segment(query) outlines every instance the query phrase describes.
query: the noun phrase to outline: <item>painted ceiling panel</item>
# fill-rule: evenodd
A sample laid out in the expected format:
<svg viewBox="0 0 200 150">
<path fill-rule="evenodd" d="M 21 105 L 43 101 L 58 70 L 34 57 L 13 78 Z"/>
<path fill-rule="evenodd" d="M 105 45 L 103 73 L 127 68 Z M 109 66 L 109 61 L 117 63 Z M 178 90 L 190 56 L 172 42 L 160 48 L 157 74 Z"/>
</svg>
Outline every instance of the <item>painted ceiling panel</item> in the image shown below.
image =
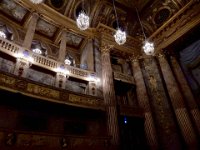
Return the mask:
<svg viewBox="0 0 200 150">
<path fill-rule="evenodd" d="M 18 21 L 21 22 L 25 16 L 28 11 L 24 8 L 19 5 L 12 0 L 2 0 L 0 3 L 0 10 L 4 13 L 8 15 Z"/>
<path fill-rule="evenodd" d="M 49 37 L 53 37 L 53 36 L 55 33 L 57 29 L 57 27 L 45 21 L 46 20 L 39 19 L 36 27 L 36 31 L 41 32 L 43 34 L 48 36 Z"/>
<path fill-rule="evenodd" d="M 73 48 L 78 48 L 80 45 L 83 39 L 83 37 L 76 35 L 72 33 L 68 32 L 67 35 L 67 45 L 70 46 L 75 47 Z"/>
</svg>

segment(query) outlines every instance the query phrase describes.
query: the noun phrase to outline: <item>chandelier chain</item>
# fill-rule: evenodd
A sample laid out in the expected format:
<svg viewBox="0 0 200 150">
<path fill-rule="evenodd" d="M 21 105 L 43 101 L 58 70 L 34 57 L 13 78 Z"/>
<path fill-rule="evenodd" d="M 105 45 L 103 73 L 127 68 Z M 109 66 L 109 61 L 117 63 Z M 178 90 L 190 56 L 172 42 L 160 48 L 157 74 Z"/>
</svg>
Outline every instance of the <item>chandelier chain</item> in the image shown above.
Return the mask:
<svg viewBox="0 0 200 150">
<path fill-rule="evenodd" d="M 116 20 L 117 24 L 117 28 L 119 28 L 119 24 L 118 17 L 115 5 L 115 1 L 114 3 L 115 0 L 112 0 L 114 9 Z"/>
<path fill-rule="evenodd" d="M 145 40 L 147 39 L 145 34 L 144 29 L 142 25 L 141 20 L 139 16 L 138 10 L 135 6 L 136 10 L 137 16 L 142 29 L 142 30 Z"/>
<path fill-rule="evenodd" d="M 85 11 L 84 7 L 84 0 L 82 0 L 82 10 Z M 86 13 L 87 12 L 85 12 L 85 13 Z"/>
</svg>

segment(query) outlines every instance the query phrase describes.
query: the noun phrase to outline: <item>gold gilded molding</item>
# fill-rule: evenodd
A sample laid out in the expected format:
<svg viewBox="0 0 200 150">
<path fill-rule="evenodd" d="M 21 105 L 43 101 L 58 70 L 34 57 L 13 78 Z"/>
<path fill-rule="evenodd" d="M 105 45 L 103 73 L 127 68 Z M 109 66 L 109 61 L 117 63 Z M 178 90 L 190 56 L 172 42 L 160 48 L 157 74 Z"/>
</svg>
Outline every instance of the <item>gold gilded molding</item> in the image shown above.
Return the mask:
<svg viewBox="0 0 200 150">
<path fill-rule="evenodd" d="M 82 96 L 73 94 L 69 94 L 69 98 L 68 101 L 71 102 L 81 104 L 82 103 L 83 104 L 92 105 L 96 105 L 97 106 L 102 105 L 103 101 L 103 99 L 101 103 L 101 100 L 96 99 Z"/>
<path fill-rule="evenodd" d="M 60 98 L 60 94 L 59 91 L 48 88 L 34 84 L 30 83 L 28 83 L 27 88 L 27 92 L 37 95 L 44 97 L 56 99 L 59 99 Z"/>
<path fill-rule="evenodd" d="M 111 45 L 104 42 L 102 42 L 101 45 L 101 49 L 102 55 L 109 53 L 114 46 L 115 45 Z"/>
<path fill-rule="evenodd" d="M 135 84 L 134 78 L 133 77 L 122 73 L 116 72 L 114 72 L 114 79 L 117 80 L 132 84 Z"/>
<path fill-rule="evenodd" d="M 14 88 L 15 84 L 15 78 L 7 76 L 8 75 L 0 74 L 0 86 L 3 86 L 10 87 Z"/>
<path fill-rule="evenodd" d="M 178 12 L 157 30 L 150 36 L 150 39 L 155 42 L 156 52 L 166 47 L 182 36 L 182 35 L 186 33 L 191 29 L 200 23 L 200 4 L 198 1 L 192 0 L 186 5 Z"/>
<path fill-rule="evenodd" d="M 62 90 L 50 87 L 51 86 L 41 85 L 37 84 L 23 78 L 20 78 L 16 76 L 12 75 L 5 74 L 1 72 L 0 73 L 0 89 L 4 89 L 10 91 L 19 92 L 25 95 L 27 95 L 31 97 L 36 97 L 42 99 L 40 100 L 45 100 L 52 101 L 58 103 L 70 105 L 73 105 L 81 107 L 89 107 L 95 109 L 100 109 L 104 110 L 104 103 L 103 99 L 97 98 L 92 96 L 76 94 L 72 94 L 71 92 L 66 90 Z"/>
</svg>

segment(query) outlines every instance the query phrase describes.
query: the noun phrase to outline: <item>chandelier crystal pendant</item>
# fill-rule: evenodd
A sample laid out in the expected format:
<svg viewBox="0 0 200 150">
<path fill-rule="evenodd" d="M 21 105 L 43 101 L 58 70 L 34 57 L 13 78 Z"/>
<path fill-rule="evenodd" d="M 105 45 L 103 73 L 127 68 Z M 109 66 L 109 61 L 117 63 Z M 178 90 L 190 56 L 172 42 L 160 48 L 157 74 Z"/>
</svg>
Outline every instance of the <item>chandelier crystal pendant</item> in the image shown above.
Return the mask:
<svg viewBox="0 0 200 150">
<path fill-rule="evenodd" d="M 35 4 L 39 4 L 43 2 L 43 0 L 30 0 L 31 2 Z"/>
<path fill-rule="evenodd" d="M 67 57 L 64 62 L 65 64 L 70 65 L 71 63 L 71 62 Z"/>
<path fill-rule="evenodd" d="M 116 18 L 117 26 L 117 30 L 114 35 L 115 40 L 117 44 L 122 45 L 126 42 L 126 32 L 121 30 L 119 26 L 119 24 L 116 10 L 114 0 L 113 1 L 113 5 Z"/>
<path fill-rule="evenodd" d="M 119 45 L 123 45 L 126 41 L 126 35 L 125 31 L 122 31 L 119 27 L 118 29 L 114 35 L 115 40 Z"/>
<path fill-rule="evenodd" d="M 0 31 L 0 37 L 4 38 L 5 40 L 6 38 L 6 34 L 2 31 Z"/>
<path fill-rule="evenodd" d="M 41 49 L 37 48 L 35 48 L 31 50 L 33 51 L 33 52 L 41 55 L 42 53 Z"/>
<path fill-rule="evenodd" d="M 143 48 L 144 51 L 146 55 L 154 55 L 154 43 L 150 42 L 146 40 L 144 43 Z"/>
<path fill-rule="evenodd" d="M 89 16 L 87 16 L 85 12 L 82 10 L 79 14 L 77 19 L 76 20 L 77 25 L 80 30 L 87 30 L 85 29 L 89 28 Z"/>
<path fill-rule="evenodd" d="M 136 9 L 136 10 L 139 22 L 141 26 L 145 41 L 144 40 L 144 44 L 143 47 L 142 47 L 146 55 L 154 55 L 154 43 L 148 41 L 145 34 L 141 21 L 139 15 L 137 8 Z"/>
</svg>

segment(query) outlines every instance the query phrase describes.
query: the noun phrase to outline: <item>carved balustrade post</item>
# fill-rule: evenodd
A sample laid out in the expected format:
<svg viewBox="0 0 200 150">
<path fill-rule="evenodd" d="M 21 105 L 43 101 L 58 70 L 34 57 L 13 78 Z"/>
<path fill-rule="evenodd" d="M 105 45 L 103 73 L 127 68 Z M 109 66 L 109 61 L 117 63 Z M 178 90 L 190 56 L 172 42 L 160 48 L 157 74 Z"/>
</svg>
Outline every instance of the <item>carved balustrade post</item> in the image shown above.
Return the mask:
<svg viewBox="0 0 200 150">
<path fill-rule="evenodd" d="M 113 145 L 119 145 L 119 127 L 118 125 L 116 101 L 114 87 L 113 78 L 113 74 L 111 66 L 110 55 L 110 51 L 113 46 L 108 44 L 102 43 L 101 48 L 102 69 L 102 77 L 103 91 L 104 101 L 106 105 L 107 111 L 107 120 L 108 132 L 111 137 L 112 135 L 112 137 L 111 141 Z"/>
<path fill-rule="evenodd" d="M 200 112 L 198 108 L 198 106 L 193 95 L 189 86 L 184 75 L 180 66 L 178 62 L 174 56 L 171 56 L 170 59 L 171 60 L 172 68 L 176 77 L 177 80 L 179 84 L 183 95 L 185 99 L 187 105 L 191 114 L 193 121 L 198 131 L 198 132 L 200 136 Z"/>
<path fill-rule="evenodd" d="M 28 49 L 32 48 L 31 47 L 32 42 L 34 35 L 36 27 L 37 21 L 39 17 L 39 15 L 38 14 L 34 12 L 31 17 L 31 19 L 28 25 L 28 28 L 26 33 L 25 38 L 23 42 L 22 46 Z"/>
<path fill-rule="evenodd" d="M 56 87 L 60 88 L 65 89 L 65 87 L 67 79 L 66 74 L 60 73 L 62 72 L 58 72 L 56 75 L 56 83 L 55 81 Z"/>
<path fill-rule="evenodd" d="M 27 60 L 23 58 L 18 58 L 16 64 L 15 65 L 14 74 L 20 77 L 24 77 L 25 78 L 26 77 L 28 68 L 31 66 L 31 63 Z"/>
<path fill-rule="evenodd" d="M 184 139 L 188 147 L 188 148 L 192 148 L 197 149 L 197 139 L 193 128 L 192 123 L 189 117 L 188 112 L 185 106 L 184 101 L 175 79 L 173 75 L 172 71 L 164 55 L 159 53 L 158 58 L 161 68 L 162 74 L 165 81 L 168 92 L 176 117 L 177 121 Z"/>
<path fill-rule="evenodd" d="M 61 39 L 59 51 L 58 61 L 62 62 L 63 63 L 64 63 L 66 54 L 66 47 L 67 37 L 66 30 L 63 30 L 61 34 Z"/>
<path fill-rule="evenodd" d="M 132 62 L 132 67 L 133 75 L 135 80 L 136 88 L 137 99 L 140 107 L 144 110 L 145 122 L 144 126 L 145 128 L 145 132 L 147 139 L 148 145 L 152 148 L 150 149 L 154 150 L 158 149 L 158 144 L 157 137 L 154 120 L 153 121 L 153 116 L 151 110 L 149 102 L 149 100 L 147 92 L 144 81 L 141 69 L 139 64 L 139 60 L 137 59 L 133 59 Z"/>
</svg>

